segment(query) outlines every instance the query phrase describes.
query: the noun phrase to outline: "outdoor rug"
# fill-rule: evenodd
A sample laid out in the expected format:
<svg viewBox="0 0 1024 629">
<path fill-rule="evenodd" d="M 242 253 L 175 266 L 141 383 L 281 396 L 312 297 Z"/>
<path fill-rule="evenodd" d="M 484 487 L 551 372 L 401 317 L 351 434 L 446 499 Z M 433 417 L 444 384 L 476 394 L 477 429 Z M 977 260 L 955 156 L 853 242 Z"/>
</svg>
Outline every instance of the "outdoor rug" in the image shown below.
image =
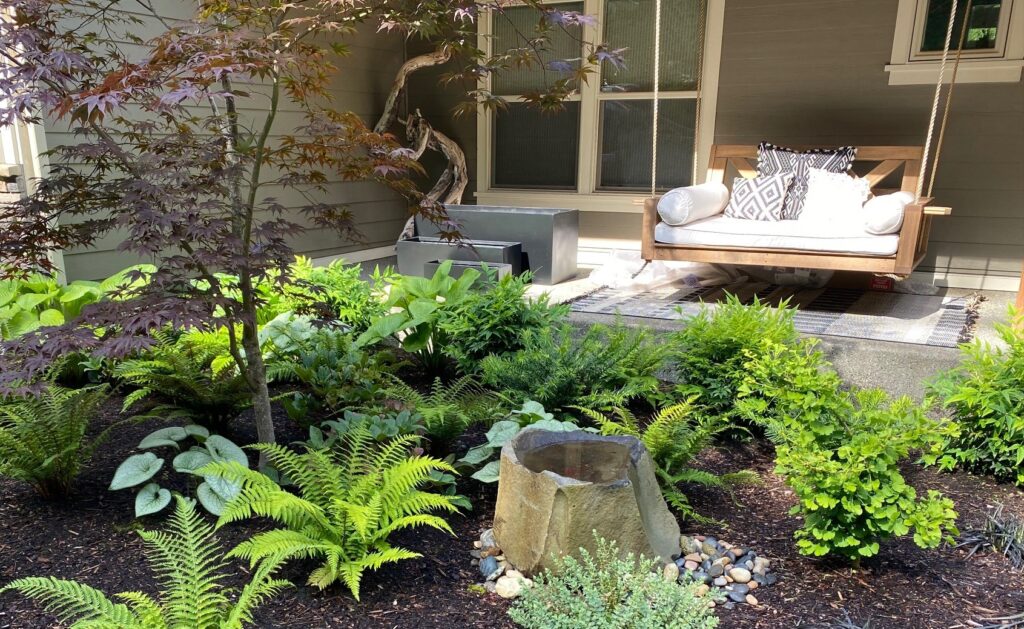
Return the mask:
<svg viewBox="0 0 1024 629">
<path fill-rule="evenodd" d="M 703 286 L 682 280 L 648 288 L 601 288 L 570 301 L 572 310 L 578 312 L 673 320 L 696 314 L 704 303 L 711 304 L 722 301 L 730 294 L 736 295 L 743 303 L 752 303 L 755 298 L 775 306 L 787 298 L 789 307 L 796 307 L 795 326 L 802 333 L 898 342 L 940 347 L 954 347 L 971 339 L 976 309 L 975 300 L 969 297 L 951 297 L 939 295 L 922 295 L 829 287 L 812 289 L 746 281 L 718 286 Z"/>
</svg>

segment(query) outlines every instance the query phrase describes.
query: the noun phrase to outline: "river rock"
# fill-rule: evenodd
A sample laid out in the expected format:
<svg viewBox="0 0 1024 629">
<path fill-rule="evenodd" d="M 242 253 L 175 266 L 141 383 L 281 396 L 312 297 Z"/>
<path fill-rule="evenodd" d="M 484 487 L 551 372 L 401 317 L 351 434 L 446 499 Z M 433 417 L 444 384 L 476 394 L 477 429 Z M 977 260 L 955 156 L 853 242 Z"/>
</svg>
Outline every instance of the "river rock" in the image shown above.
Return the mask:
<svg viewBox="0 0 1024 629">
<path fill-rule="evenodd" d="M 664 565 L 663 570 L 663 579 L 668 582 L 673 582 L 677 581 L 680 575 L 680 569 L 673 561 Z"/>
<path fill-rule="evenodd" d="M 686 561 L 683 565 L 683 569 L 691 571 L 696 571 L 699 567 L 699 563 L 692 561 Z"/>
<path fill-rule="evenodd" d="M 744 568 L 740 568 L 732 568 L 728 573 L 731 578 L 737 583 L 744 584 L 751 580 L 751 573 Z"/>
<path fill-rule="evenodd" d="M 748 594 L 745 598 L 746 603 L 752 606 L 757 606 L 759 603 L 758 599 L 754 596 L 750 594 Z"/>
</svg>

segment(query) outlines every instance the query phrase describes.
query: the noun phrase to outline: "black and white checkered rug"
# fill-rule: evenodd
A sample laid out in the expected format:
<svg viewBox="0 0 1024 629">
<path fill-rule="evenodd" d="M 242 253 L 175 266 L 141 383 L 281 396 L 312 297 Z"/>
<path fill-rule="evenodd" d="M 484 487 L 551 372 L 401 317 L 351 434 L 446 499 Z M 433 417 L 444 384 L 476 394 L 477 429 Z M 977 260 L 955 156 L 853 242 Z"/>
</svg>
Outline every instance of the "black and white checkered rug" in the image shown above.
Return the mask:
<svg viewBox="0 0 1024 629">
<path fill-rule="evenodd" d="M 727 294 L 735 294 L 745 303 L 751 303 L 756 298 L 773 306 L 788 298 L 790 307 L 796 308 L 795 325 L 802 333 L 898 342 L 941 347 L 953 347 L 971 339 L 976 304 L 972 298 L 907 294 L 827 287 L 816 289 L 782 286 L 767 283 L 749 282 L 710 287 L 688 284 L 681 281 L 645 289 L 603 288 L 571 301 L 572 311 L 660 319 L 681 319 L 697 313 L 704 303 L 711 304 L 724 300 Z"/>
</svg>

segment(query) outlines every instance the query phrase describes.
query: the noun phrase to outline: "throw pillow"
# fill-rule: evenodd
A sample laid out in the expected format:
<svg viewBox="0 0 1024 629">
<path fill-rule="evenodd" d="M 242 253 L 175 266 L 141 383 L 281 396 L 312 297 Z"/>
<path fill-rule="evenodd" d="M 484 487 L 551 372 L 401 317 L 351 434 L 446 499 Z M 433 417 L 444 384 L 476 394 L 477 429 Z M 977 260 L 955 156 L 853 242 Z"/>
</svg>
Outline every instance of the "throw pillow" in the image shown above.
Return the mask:
<svg viewBox="0 0 1024 629">
<path fill-rule="evenodd" d="M 809 172 L 807 191 L 799 221 L 804 222 L 814 221 L 823 223 L 844 224 L 863 223 L 862 207 L 870 196 L 870 183 L 865 179 L 852 177 L 846 174 L 829 172 L 823 169 L 811 168 Z"/>
<path fill-rule="evenodd" d="M 876 197 L 870 200 L 863 206 L 864 224 L 864 229 L 867 233 L 879 235 L 896 233 L 901 230 L 906 206 L 914 201 L 914 195 L 909 192 L 902 191 Z"/>
<path fill-rule="evenodd" d="M 727 188 L 723 183 L 709 182 L 703 184 L 673 189 L 664 194 L 658 202 L 657 209 L 662 221 L 670 225 L 678 226 L 715 215 L 722 212 L 729 200 L 729 193 Z"/>
<path fill-rule="evenodd" d="M 758 175 L 763 176 L 791 173 L 795 176 L 786 198 L 782 216 L 787 219 L 798 219 L 801 213 L 807 189 L 810 168 L 822 169 L 835 173 L 844 173 L 849 170 L 856 156 L 856 147 L 848 146 L 835 149 L 815 149 L 803 151 L 776 146 L 763 141 L 758 148 Z"/>
<path fill-rule="evenodd" d="M 751 220 L 776 221 L 783 220 L 783 206 L 787 191 L 793 180 L 793 174 L 786 173 L 772 176 L 749 178 L 737 177 L 734 181 L 731 197 L 725 211 L 726 216 Z"/>
</svg>

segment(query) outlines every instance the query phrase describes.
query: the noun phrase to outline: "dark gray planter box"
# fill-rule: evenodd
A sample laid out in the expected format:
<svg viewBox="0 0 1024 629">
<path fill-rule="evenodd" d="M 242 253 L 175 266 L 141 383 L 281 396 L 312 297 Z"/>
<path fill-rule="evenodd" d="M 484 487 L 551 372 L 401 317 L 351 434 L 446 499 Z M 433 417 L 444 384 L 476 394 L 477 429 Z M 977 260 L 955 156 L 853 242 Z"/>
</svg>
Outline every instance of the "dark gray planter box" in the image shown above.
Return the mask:
<svg viewBox="0 0 1024 629">
<path fill-rule="evenodd" d="M 545 285 L 555 284 L 574 278 L 577 273 L 577 255 L 579 224 L 579 211 L 574 209 L 542 208 L 525 208 L 490 206 L 457 205 L 447 207 L 448 215 L 460 224 L 463 236 L 468 239 L 515 241 L 522 242 L 522 269 L 534 272 L 534 283 Z M 439 228 L 428 220 L 417 216 L 416 221 L 417 235 L 437 237 Z"/>
<path fill-rule="evenodd" d="M 480 271 L 481 275 L 475 284 L 479 284 L 481 280 L 485 278 L 484 270 L 484 266 L 495 273 L 495 279 L 497 280 L 512 274 L 512 265 L 505 263 L 491 263 L 475 261 L 452 261 L 450 276 L 454 278 L 459 278 L 466 270 L 471 268 Z M 432 277 L 443 261 L 439 260 L 427 262 L 424 266 L 424 277 Z"/>
<path fill-rule="evenodd" d="M 426 272 L 425 265 L 430 262 L 449 260 L 465 262 L 486 262 L 493 266 L 504 264 L 509 265 L 511 273 L 518 274 L 522 272 L 522 249 L 520 243 L 514 242 L 481 240 L 472 242 L 472 247 L 455 244 L 436 237 L 419 236 L 397 242 L 397 259 L 399 272 L 406 275 L 431 276 L 434 271 Z"/>
</svg>

